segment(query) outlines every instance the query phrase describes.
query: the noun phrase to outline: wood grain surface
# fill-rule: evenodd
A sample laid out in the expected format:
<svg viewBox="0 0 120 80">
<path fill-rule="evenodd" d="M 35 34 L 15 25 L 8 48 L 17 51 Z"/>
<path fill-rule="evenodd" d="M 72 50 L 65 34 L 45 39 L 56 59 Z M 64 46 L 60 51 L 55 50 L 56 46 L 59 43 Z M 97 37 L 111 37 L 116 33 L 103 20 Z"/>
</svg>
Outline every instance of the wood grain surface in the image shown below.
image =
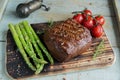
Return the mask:
<svg viewBox="0 0 120 80">
<path fill-rule="evenodd" d="M 115 57 L 112 49 L 107 37 L 106 38 L 105 32 L 102 37 L 97 39 L 93 39 L 93 41 L 91 47 L 85 52 L 79 56 L 67 62 L 60 63 L 55 60 L 55 64 L 53 65 L 49 65 L 51 64 L 45 65 L 45 66 L 42 72 L 38 75 L 34 75 L 34 72 L 28 68 L 28 67 L 25 63 L 15 44 L 11 34 L 9 30 L 7 34 L 7 39 L 6 56 L 6 68 L 9 75 L 10 76 L 15 79 L 30 77 L 41 76 L 55 75 L 58 74 L 72 72 L 82 70 L 92 69 L 101 68 L 112 65 L 115 59 Z M 103 52 L 104 53 L 100 54 L 94 61 L 92 57 L 96 47 L 100 42 L 103 38 L 105 42 L 105 47 Z M 32 24 L 32 26 L 37 33 L 40 31 L 44 31 L 44 30 L 48 29 L 48 24 L 46 23 L 40 23 L 36 24 Z M 38 34 L 41 39 L 42 39 L 42 35 L 40 35 Z"/>
</svg>

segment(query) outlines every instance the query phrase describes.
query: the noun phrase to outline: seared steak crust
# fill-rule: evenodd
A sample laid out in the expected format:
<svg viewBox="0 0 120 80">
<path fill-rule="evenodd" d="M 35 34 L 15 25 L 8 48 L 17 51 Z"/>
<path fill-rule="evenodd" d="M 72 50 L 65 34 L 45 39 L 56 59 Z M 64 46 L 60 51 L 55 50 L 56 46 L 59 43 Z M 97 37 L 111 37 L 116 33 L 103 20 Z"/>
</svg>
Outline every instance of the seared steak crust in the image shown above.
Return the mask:
<svg viewBox="0 0 120 80">
<path fill-rule="evenodd" d="M 59 61 L 61 61 L 61 62 L 70 60 L 70 59 L 79 55 L 84 52 L 90 47 L 92 39 L 91 35 L 89 30 L 78 23 L 74 20 L 73 19 L 69 19 L 65 21 L 55 25 L 45 33 L 44 38 L 45 43 L 47 46 L 49 50 L 53 57 Z"/>
</svg>

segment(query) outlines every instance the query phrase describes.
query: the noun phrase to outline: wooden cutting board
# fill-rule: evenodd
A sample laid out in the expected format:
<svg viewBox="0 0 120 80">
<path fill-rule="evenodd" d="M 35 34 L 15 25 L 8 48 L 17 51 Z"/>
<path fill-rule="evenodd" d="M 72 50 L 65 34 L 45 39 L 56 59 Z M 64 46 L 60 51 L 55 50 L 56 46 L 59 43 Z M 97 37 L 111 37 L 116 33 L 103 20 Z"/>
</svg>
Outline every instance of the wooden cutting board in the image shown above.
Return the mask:
<svg viewBox="0 0 120 80">
<path fill-rule="evenodd" d="M 8 29 L 7 38 L 6 57 L 6 69 L 9 76 L 15 79 L 31 77 L 39 76 L 40 78 L 40 76 L 44 77 L 42 76 L 54 75 L 64 73 L 73 72 L 83 70 L 92 69 L 101 68 L 112 65 L 115 59 L 115 56 L 112 49 L 107 37 L 104 32 L 104 34 L 103 34 L 102 38 L 97 39 L 93 39 L 92 45 L 91 45 L 90 49 L 89 49 L 85 52 L 79 56 L 67 62 L 60 63 L 55 60 L 55 64 L 53 65 L 49 65 L 51 64 L 45 65 L 45 66 L 42 72 L 38 75 L 34 75 L 34 72 L 30 69 L 28 67 L 24 61 L 15 44 L 11 34 L 9 30 Z M 97 57 L 96 58 L 94 61 L 92 57 L 96 47 L 100 42 L 103 38 L 105 42 L 105 45 L 104 52 Z M 48 25 L 48 23 L 39 23 L 37 24 L 32 24 L 32 26 L 36 32 L 36 33 L 40 33 L 38 32 L 43 31 L 49 28 Z M 43 35 L 39 35 L 39 36 L 41 39 Z"/>
</svg>

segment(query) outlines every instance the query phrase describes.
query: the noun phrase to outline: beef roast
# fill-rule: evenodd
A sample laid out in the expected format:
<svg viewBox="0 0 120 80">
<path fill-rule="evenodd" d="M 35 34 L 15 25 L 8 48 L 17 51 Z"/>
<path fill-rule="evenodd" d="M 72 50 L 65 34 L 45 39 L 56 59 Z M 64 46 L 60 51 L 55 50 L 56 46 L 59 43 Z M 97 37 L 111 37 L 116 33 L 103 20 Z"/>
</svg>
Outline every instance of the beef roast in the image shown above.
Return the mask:
<svg viewBox="0 0 120 80">
<path fill-rule="evenodd" d="M 70 59 L 79 55 L 84 52 L 88 49 L 89 49 L 89 48 L 91 44 L 92 38 L 89 30 L 81 25 L 79 23 L 72 19 L 67 19 L 67 20 L 58 24 L 52 26 L 54 27 L 51 28 L 45 33 L 44 38 L 45 43 L 51 54 L 54 58 L 61 62 L 70 60 Z"/>
</svg>

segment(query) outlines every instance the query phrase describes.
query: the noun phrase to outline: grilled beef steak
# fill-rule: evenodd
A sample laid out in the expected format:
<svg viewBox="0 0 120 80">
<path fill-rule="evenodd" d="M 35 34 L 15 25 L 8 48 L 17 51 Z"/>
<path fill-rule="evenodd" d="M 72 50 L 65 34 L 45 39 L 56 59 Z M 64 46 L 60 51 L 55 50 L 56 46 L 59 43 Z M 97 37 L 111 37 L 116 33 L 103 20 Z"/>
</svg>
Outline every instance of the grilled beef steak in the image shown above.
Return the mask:
<svg viewBox="0 0 120 80">
<path fill-rule="evenodd" d="M 68 19 L 65 21 L 55 25 L 45 33 L 44 38 L 45 43 L 47 46 L 52 56 L 56 59 L 61 62 L 70 60 L 70 59 L 79 55 L 84 52 L 88 49 L 89 49 L 90 45 L 91 45 L 92 37 L 89 30 L 78 23 L 74 20 L 72 19 Z"/>
</svg>

